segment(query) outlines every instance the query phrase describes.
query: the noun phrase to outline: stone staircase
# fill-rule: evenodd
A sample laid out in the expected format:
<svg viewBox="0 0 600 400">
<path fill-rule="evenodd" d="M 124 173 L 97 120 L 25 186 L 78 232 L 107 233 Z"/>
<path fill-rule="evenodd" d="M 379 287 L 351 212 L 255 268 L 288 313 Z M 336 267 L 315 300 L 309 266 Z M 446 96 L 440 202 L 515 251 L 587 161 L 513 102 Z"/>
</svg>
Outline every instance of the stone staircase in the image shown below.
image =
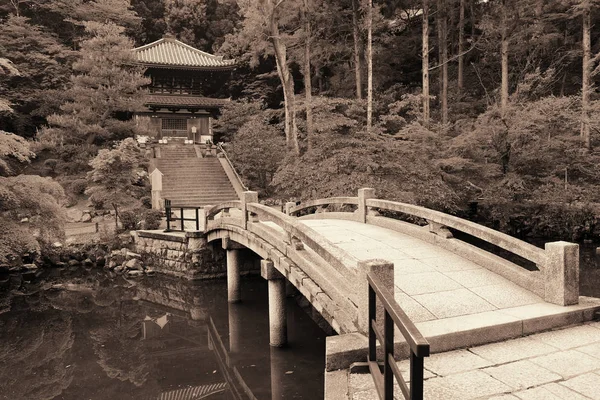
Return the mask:
<svg viewBox="0 0 600 400">
<path fill-rule="evenodd" d="M 171 200 L 172 207 L 193 207 L 218 204 L 225 201 L 240 200 L 218 158 L 214 157 L 198 158 L 194 147 L 189 145 L 161 146 L 160 153 L 160 158 L 155 159 L 155 165 L 163 174 L 162 180 L 163 184 L 162 198 Z"/>
</svg>

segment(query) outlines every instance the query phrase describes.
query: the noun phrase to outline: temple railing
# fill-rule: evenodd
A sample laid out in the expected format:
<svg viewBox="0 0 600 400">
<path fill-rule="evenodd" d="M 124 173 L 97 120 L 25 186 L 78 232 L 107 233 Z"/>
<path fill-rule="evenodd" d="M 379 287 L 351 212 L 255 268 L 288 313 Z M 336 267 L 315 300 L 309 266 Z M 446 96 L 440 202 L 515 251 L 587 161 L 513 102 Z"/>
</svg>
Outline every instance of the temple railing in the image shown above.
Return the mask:
<svg viewBox="0 0 600 400">
<path fill-rule="evenodd" d="M 516 238 L 473 222 L 420 206 L 386 200 L 376 199 L 374 189 L 360 189 L 357 197 L 337 197 L 313 200 L 299 204 L 287 203 L 286 210 L 289 215 L 301 215 L 299 219 L 344 219 L 371 224 L 403 232 L 447 249 L 488 268 L 521 286 L 532 291 L 551 303 L 563 305 L 578 304 L 578 245 L 566 242 L 547 243 L 544 250 Z M 462 232 L 522 258 L 536 265 L 537 270 L 528 270 L 517 265 L 502 256 L 483 250 L 469 243 L 456 239 L 449 229 Z M 403 219 L 386 217 L 391 214 L 402 214 Z M 348 212 L 344 210 L 345 206 L 355 206 L 356 210 Z M 328 212 L 330 205 L 336 205 L 333 212 Z M 425 226 L 417 225 L 419 221 L 427 222 Z"/>
</svg>

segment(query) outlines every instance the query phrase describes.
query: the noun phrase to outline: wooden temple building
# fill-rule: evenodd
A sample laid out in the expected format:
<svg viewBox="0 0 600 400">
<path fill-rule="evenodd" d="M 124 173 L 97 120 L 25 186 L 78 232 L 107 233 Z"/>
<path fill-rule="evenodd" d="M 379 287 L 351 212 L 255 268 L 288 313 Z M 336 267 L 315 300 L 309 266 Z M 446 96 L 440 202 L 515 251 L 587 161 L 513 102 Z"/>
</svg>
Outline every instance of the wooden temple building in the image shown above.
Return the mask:
<svg viewBox="0 0 600 400">
<path fill-rule="evenodd" d="M 224 97 L 223 87 L 235 66 L 235 61 L 201 51 L 169 36 L 134 49 L 137 62 L 147 68 L 145 73 L 151 80 L 149 91 L 144 101 L 146 110 L 134 114 L 138 126 L 145 128 L 154 139 L 170 141 L 188 140 L 194 143 L 202 144 L 213 141 L 211 121 L 228 99 Z"/>
</svg>

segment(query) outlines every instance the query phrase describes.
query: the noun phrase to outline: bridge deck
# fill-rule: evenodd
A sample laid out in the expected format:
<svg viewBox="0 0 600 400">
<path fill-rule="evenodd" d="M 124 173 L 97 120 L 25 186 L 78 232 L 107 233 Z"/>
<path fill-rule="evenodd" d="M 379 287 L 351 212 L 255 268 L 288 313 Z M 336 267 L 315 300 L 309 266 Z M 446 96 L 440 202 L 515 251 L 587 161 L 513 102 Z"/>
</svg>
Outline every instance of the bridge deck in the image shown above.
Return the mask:
<svg viewBox="0 0 600 400">
<path fill-rule="evenodd" d="M 600 305 L 600 299 L 580 297 L 580 305 L 564 307 L 546 303 L 542 298 L 487 269 L 451 252 L 403 233 L 380 227 L 351 221 L 319 219 L 302 221 L 323 235 L 333 243 L 360 260 L 380 258 L 393 262 L 395 266 L 395 298 L 403 310 L 416 324 L 425 337 L 452 335 L 459 332 L 472 331 L 482 328 L 503 327 L 497 340 L 503 339 L 507 329 L 514 330 L 516 336 L 571 323 L 581 322 L 583 311 L 592 310 Z M 447 340 L 432 344 L 432 351 L 443 351 L 449 348 L 461 347 L 459 342 L 450 344 Z M 494 341 L 494 336 L 485 340 L 471 340 L 466 344 Z M 485 335 L 490 335 L 490 330 L 486 329 Z M 522 321 L 529 321 L 527 327 Z"/>
</svg>

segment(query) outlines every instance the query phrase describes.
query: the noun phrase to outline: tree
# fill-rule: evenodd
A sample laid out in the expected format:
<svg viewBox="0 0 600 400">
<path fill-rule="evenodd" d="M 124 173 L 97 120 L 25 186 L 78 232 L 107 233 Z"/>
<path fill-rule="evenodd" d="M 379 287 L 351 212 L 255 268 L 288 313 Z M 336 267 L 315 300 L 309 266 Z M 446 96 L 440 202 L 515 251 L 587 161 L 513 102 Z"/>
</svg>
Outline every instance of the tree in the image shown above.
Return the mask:
<svg viewBox="0 0 600 400">
<path fill-rule="evenodd" d="M 145 166 L 145 158 L 134 139 L 129 138 L 120 142 L 112 149 L 102 149 L 94 159 L 90 161 L 91 171 L 87 174 L 90 183 L 85 193 L 89 195 L 92 201 L 111 206 L 115 212 L 115 224 L 118 229 L 119 209 L 124 207 L 135 208 L 141 197 L 148 195 L 147 184 L 142 176 Z"/>
<path fill-rule="evenodd" d="M 42 247 L 46 246 L 64 237 L 64 211 L 60 204 L 65 196 L 61 186 L 50 178 L 44 178 L 34 175 L 16 175 L 22 166 L 28 164 L 35 155 L 30 151 L 28 143 L 22 138 L 16 135 L 0 131 L 0 223 L 3 227 L 0 237 L 0 264 L 19 264 L 24 255 L 37 255 Z"/>
<path fill-rule="evenodd" d="M 73 52 L 60 43 L 56 36 L 41 27 L 32 24 L 29 18 L 10 15 L 0 26 L 0 51 L 5 58 L 9 60 L 19 73 L 0 74 L 0 96 L 12 104 L 15 112 L 11 117 L 0 122 L 0 128 L 8 129 L 23 136 L 33 136 L 38 125 L 44 123 L 46 116 L 58 109 L 61 96 L 59 90 L 63 91 L 69 84 L 70 66 L 75 57 Z"/>
<path fill-rule="evenodd" d="M 236 169 L 252 189 L 266 195 L 272 192 L 269 186 L 275 174 L 285 157 L 286 150 L 285 141 L 280 131 L 266 120 L 270 113 L 264 113 L 255 114 L 239 128 L 231 145 L 226 148 L 231 156 Z"/>
<path fill-rule="evenodd" d="M 437 0 L 437 24 L 439 55 L 438 59 L 440 68 L 439 73 L 440 99 L 442 122 L 444 126 L 448 124 L 448 48 L 447 7 L 446 0 Z"/>
<path fill-rule="evenodd" d="M 373 103 L 373 49 L 372 44 L 373 40 L 372 36 L 373 30 L 373 4 L 372 0 L 368 0 L 367 23 L 367 120 L 366 124 L 368 133 L 371 132 L 372 125 Z"/>
<path fill-rule="evenodd" d="M 182 41 L 193 46 L 204 49 L 208 46 L 205 40 L 208 22 L 206 16 L 206 6 L 205 1 L 185 0 L 165 0 L 165 21 L 168 33 L 172 34 L 177 37 Z"/>
<path fill-rule="evenodd" d="M 465 24 L 465 16 L 466 0 L 459 0 L 459 27 L 458 50 L 458 59 L 457 84 L 459 93 L 462 93 L 463 88 L 464 84 L 464 46 Z"/>
<path fill-rule="evenodd" d="M 590 107 L 591 77 L 592 70 L 591 53 L 591 0 L 581 0 L 582 27 L 582 51 L 583 55 L 582 59 L 582 97 L 581 106 L 582 110 L 581 125 L 581 137 L 583 145 L 586 149 L 591 149 L 590 113 Z"/>
<path fill-rule="evenodd" d="M 300 14 L 298 5 L 291 1 L 263 0 L 259 1 L 250 1 L 240 4 L 240 11 L 244 18 L 240 29 L 234 38 L 230 37 L 230 42 L 236 39 L 241 42 L 240 47 L 251 48 L 253 65 L 258 65 L 258 58 L 273 54 L 276 62 L 277 73 L 280 81 L 283 93 L 285 117 L 284 129 L 286 138 L 286 145 L 289 152 L 296 155 L 300 154 L 300 148 L 298 140 L 297 113 L 295 98 L 294 80 L 292 75 L 288 53 L 288 46 L 285 40 L 290 38 L 280 31 L 280 26 L 284 26 Z"/>
<path fill-rule="evenodd" d="M 57 144 L 69 143 L 84 144 L 102 143 L 108 140 L 120 139 L 132 135 L 135 128 L 134 122 L 126 118 L 125 112 L 132 112 L 142 107 L 143 86 L 149 82 L 148 78 L 144 77 L 142 68 L 135 65 L 132 52 L 133 42 L 122 34 L 125 29 L 112 23 L 102 24 L 88 21 L 85 26 L 91 37 L 82 42 L 78 60 L 72 67 L 77 74 L 71 77 L 72 87 L 66 94 L 69 100 L 61 106 L 62 113 L 53 115 L 48 118 L 50 126 L 42 132 L 42 139 Z"/>
<path fill-rule="evenodd" d="M 361 21 L 360 15 L 359 0 L 352 0 L 352 23 L 353 31 L 354 53 L 354 66 L 355 72 L 356 94 L 357 99 L 362 99 L 362 65 L 361 58 L 362 60 L 363 47 L 361 38 L 360 19 Z"/>
<path fill-rule="evenodd" d="M 305 99 L 306 117 L 306 129 L 308 148 L 312 148 L 312 142 L 314 133 L 313 128 L 312 105 L 311 58 L 311 24 L 310 20 L 311 16 L 311 10 L 309 6 L 309 0 L 304 0 L 303 7 L 304 31 L 305 38 L 304 70 Z"/>
<path fill-rule="evenodd" d="M 422 81 L 423 103 L 423 123 L 425 127 L 429 127 L 430 117 L 430 103 L 429 80 L 429 0 L 422 0 L 423 2 L 422 9 L 423 7 L 422 16 Z"/>
</svg>

